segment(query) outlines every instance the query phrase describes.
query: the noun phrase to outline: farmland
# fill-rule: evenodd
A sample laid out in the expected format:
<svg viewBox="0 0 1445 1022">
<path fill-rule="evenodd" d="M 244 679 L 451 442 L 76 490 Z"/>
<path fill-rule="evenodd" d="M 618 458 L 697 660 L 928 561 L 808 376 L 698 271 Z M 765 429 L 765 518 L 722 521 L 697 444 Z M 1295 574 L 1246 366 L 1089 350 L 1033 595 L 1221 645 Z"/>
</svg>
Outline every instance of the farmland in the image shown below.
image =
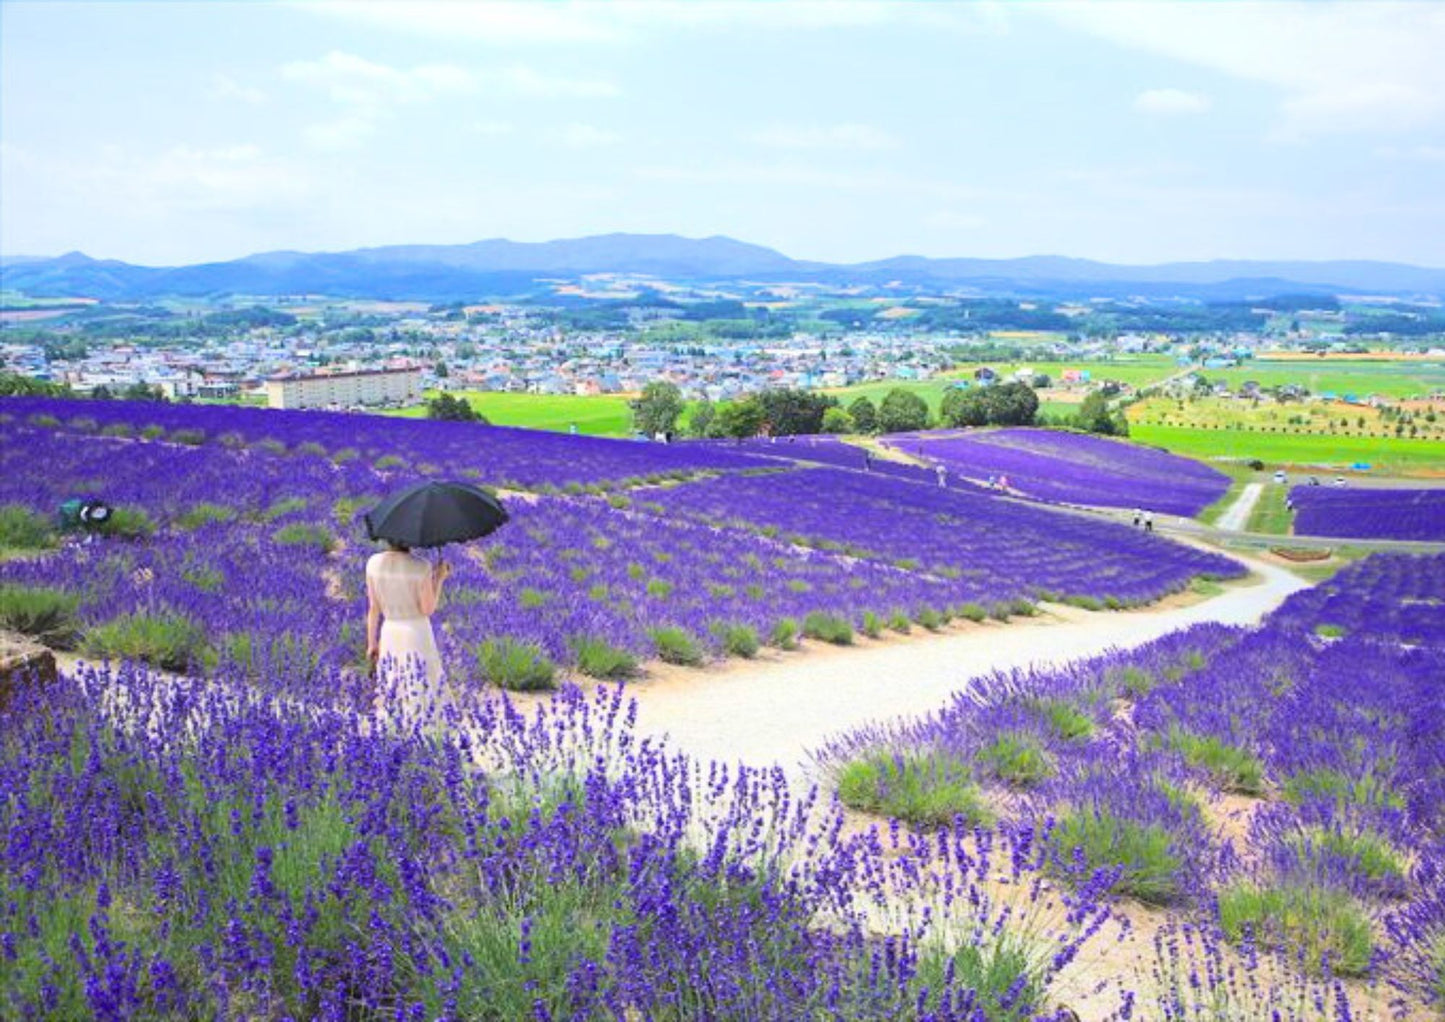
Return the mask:
<svg viewBox="0 0 1445 1022">
<path fill-rule="evenodd" d="M 1410 709 L 1438 703 L 1444 641 L 1438 561 L 1372 557 L 1292 599 L 1259 629 L 1204 625 L 1098 659 L 986 679 L 926 721 L 883 721 L 821 749 L 823 790 L 808 790 L 768 763 L 714 764 L 635 732 L 626 686 L 748 669 L 751 658 L 810 657 L 852 645 L 988 635 L 1064 602 L 1078 616 L 1148 612 L 1153 602 L 1243 575 L 1239 561 L 1087 515 L 1069 514 L 904 462 L 874 461 L 835 438 L 660 445 L 457 423 L 213 407 L 22 398 L 0 400 L 0 597 L 0 623 L 63 651 L 55 684 L 17 687 L 0 713 L 0 805 L 2 1015 L 176 1017 L 223 1010 L 250 1016 L 348 1018 L 359 1009 L 424 1017 L 1033 1019 L 1158 1017 L 1181 997 L 1193 1018 L 1224 996 L 1237 1017 L 1364 1018 L 1389 995 L 1424 1011 L 1445 932 L 1438 720 Z M 397 726 L 378 716 L 365 656 L 360 512 L 406 483 L 450 476 L 496 487 L 513 518 L 498 534 L 447 553 L 454 570 L 436 623 L 450 697 Z M 1100 438 L 1025 433 L 1020 450 L 1079 468 L 1045 499 L 1092 494 L 1094 470 L 1205 502 L 1228 481 L 1210 470 Z M 70 496 L 103 496 L 118 513 L 87 539 L 57 534 L 53 509 Z M 1100 978 L 1082 989 L 1069 970 L 1082 962 Z M 1130 936 L 1139 920 L 1161 943 Z"/>
<path fill-rule="evenodd" d="M 1217 370 L 1207 370 L 1205 374 L 1210 380 L 1222 380 L 1234 390 L 1247 381 L 1254 381 L 1265 389 L 1292 384 L 1304 387 L 1313 395 L 1355 396 L 1361 398 L 1377 395 L 1399 398 L 1425 398 L 1432 394 L 1445 394 L 1445 361 L 1425 359 L 1273 358 L 1266 356 L 1253 359 L 1240 366 Z"/>
<path fill-rule="evenodd" d="M 1438 440 L 1295 433 L 1271 433 L 1219 427 L 1130 424 L 1130 440 L 1179 454 L 1204 459 L 1222 458 L 1238 461 L 1258 459 L 1275 466 L 1320 467 L 1332 470 L 1345 469 L 1356 463 L 1369 464 L 1377 474 L 1436 476 L 1445 470 L 1445 446 Z"/>
<path fill-rule="evenodd" d="M 630 429 L 630 414 L 626 397 L 610 395 L 587 396 L 552 395 L 458 390 L 450 393 L 467 401 L 492 424 L 568 433 L 574 424 L 581 435 L 622 436 Z M 419 418 L 425 415 L 425 406 L 415 406 L 394 413 L 402 417 Z"/>
</svg>

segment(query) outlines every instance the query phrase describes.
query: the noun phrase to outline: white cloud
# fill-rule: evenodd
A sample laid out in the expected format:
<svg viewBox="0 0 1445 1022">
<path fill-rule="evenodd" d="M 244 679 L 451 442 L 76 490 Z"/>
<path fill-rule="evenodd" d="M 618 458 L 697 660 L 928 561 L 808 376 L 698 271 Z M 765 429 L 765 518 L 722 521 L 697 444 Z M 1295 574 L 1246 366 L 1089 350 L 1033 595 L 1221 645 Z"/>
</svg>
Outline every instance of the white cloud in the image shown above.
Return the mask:
<svg viewBox="0 0 1445 1022">
<path fill-rule="evenodd" d="M 1133 104 L 1135 110 L 1146 113 L 1172 116 L 1203 113 L 1210 109 L 1212 103 L 1206 95 L 1171 88 L 1145 90 L 1135 97 Z"/>
<path fill-rule="evenodd" d="M 253 105 L 262 103 L 267 99 L 263 91 L 255 87 L 243 85 L 227 75 L 221 73 L 217 73 L 212 76 L 210 94 L 217 98 L 235 100 Z"/>
<path fill-rule="evenodd" d="M 774 0 L 684 0 L 660 3 L 647 0 L 589 0 L 461 3 L 454 0 L 410 0 L 406 2 L 337 0 L 296 4 L 299 9 L 397 30 L 451 39 L 462 38 L 497 46 L 627 43 L 651 33 L 674 31 L 713 32 L 727 30 L 800 30 L 871 27 L 905 21 L 936 30 L 997 33 L 1006 30 L 1006 6 L 993 1 L 957 5 L 905 4 L 874 0 Z"/>
<path fill-rule="evenodd" d="M 866 124 L 844 123 L 826 127 L 774 125 L 745 136 L 746 140 L 756 144 L 773 148 L 800 150 L 830 149 L 835 150 L 878 150 L 894 148 L 899 144 L 896 138 L 884 130 Z"/>
<path fill-rule="evenodd" d="M 579 149 L 600 147 L 612 145 L 622 140 L 618 133 L 587 124 L 574 123 L 565 126 L 552 133 L 552 137 L 559 143 L 567 147 Z"/>
<path fill-rule="evenodd" d="M 315 86 L 323 90 L 336 102 L 352 106 L 371 107 L 423 100 L 439 96 L 473 91 L 477 84 L 474 74 L 462 68 L 443 64 L 425 65 L 405 70 L 373 62 L 352 54 L 333 51 L 318 60 L 292 62 L 282 67 L 281 74 L 286 79 Z"/>
<path fill-rule="evenodd" d="M 1059 3 L 1034 7 L 1074 27 L 1132 49 L 1158 54 L 1239 79 L 1266 84 L 1281 91 L 1277 136 L 1294 137 L 1341 131 L 1402 131 L 1445 120 L 1445 5 L 1409 2 L 1280 2 L 1266 3 L 1157 3 L 1153 2 Z"/>
</svg>

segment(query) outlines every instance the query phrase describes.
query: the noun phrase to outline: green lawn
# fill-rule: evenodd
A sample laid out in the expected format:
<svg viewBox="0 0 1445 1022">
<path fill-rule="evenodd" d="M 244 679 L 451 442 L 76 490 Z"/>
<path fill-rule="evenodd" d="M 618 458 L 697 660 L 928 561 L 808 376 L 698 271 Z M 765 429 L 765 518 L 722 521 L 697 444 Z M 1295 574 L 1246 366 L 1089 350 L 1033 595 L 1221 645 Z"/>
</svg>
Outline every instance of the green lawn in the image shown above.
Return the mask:
<svg viewBox="0 0 1445 1022">
<path fill-rule="evenodd" d="M 1233 389 L 1250 380 L 1267 388 L 1292 383 L 1303 386 L 1313 394 L 1332 393 L 1338 395 L 1353 394 L 1360 397 L 1377 394 L 1402 398 L 1428 395 L 1432 392 L 1445 390 L 1445 361 L 1388 361 L 1331 359 L 1314 361 L 1256 359 L 1236 368 L 1201 371 L 1210 380 L 1225 380 Z"/>
<path fill-rule="evenodd" d="M 1285 507 L 1285 503 L 1290 486 L 1277 484 L 1271 481 L 1264 484 L 1259 499 L 1252 510 L 1244 530 L 1249 532 L 1287 535 L 1292 525 L 1293 513 Z"/>
<path fill-rule="evenodd" d="M 566 432 L 574 422 L 581 434 L 614 436 L 627 434 L 630 426 L 630 413 L 627 399 L 611 395 L 589 397 L 562 395 L 468 391 L 453 391 L 454 396 L 465 398 L 493 424 Z M 407 417 L 423 417 L 426 411 L 422 405 L 387 413 Z"/>
<path fill-rule="evenodd" d="M 1202 458 L 1260 459 L 1271 467 L 1292 465 L 1343 468 L 1357 462 L 1371 463 L 1373 473 L 1379 475 L 1428 473 L 1445 471 L 1445 444 L 1437 440 L 1411 440 L 1398 438 L 1273 434 L 1241 430 L 1131 424 L 1130 439 L 1163 448 L 1175 453 Z"/>
</svg>

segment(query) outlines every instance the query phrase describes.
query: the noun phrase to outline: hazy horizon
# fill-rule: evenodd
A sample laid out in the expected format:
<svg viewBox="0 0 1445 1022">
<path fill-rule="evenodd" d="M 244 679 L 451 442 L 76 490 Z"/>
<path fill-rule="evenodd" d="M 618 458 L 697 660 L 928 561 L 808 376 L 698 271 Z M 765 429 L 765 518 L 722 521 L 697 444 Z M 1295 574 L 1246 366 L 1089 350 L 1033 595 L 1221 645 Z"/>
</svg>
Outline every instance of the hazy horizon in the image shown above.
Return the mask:
<svg viewBox="0 0 1445 1022">
<path fill-rule="evenodd" d="M 79 3 L 0 0 L 0 252 L 13 257 L 83 253 L 155 267 L 227 260 L 268 251 L 328 252 L 400 244 L 464 244 L 497 237 L 528 243 L 612 233 L 722 235 L 809 261 L 854 263 L 905 255 L 1002 259 L 1050 255 L 1143 266 L 1166 262 L 1367 260 L 1445 267 L 1445 17 L 1445 6 L 1419 3 L 727 3 Z"/>
</svg>

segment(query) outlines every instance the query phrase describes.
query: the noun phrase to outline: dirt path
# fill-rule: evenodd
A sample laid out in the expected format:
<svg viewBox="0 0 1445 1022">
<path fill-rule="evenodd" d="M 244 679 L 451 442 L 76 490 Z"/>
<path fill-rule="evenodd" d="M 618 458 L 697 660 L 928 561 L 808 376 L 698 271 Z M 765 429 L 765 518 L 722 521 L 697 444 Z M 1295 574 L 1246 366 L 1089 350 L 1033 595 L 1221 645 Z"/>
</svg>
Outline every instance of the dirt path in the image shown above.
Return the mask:
<svg viewBox="0 0 1445 1022">
<path fill-rule="evenodd" d="M 1219 530 L 1238 532 L 1244 530 L 1250 518 L 1252 512 L 1262 493 L 1263 483 L 1249 483 L 1243 488 L 1234 502 L 1217 520 L 1216 525 Z"/>
<path fill-rule="evenodd" d="M 1279 567 L 1252 562 L 1257 578 L 1250 584 L 1232 586 L 1219 596 L 1182 606 L 1130 612 L 1089 612 L 1061 606 L 1033 619 L 965 626 L 945 634 L 860 642 L 860 649 L 811 649 L 806 656 L 781 654 L 761 662 L 730 661 L 711 669 L 662 669 L 649 679 L 628 686 L 639 707 L 638 730 L 645 735 L 669 735 L 678 747 L 703 759 L 741 760 L 755 766 L 778 763 L 797 779 L 808 777 L 807 754 L 832 736 L 867 723 L 936 710 L 971 680 L 999 669 L 1061 663 L 1114 648 L 1131 648 L 1177 629 L 1204 622 L 1253 624 L 1306 583 Z"/>
</svg>

